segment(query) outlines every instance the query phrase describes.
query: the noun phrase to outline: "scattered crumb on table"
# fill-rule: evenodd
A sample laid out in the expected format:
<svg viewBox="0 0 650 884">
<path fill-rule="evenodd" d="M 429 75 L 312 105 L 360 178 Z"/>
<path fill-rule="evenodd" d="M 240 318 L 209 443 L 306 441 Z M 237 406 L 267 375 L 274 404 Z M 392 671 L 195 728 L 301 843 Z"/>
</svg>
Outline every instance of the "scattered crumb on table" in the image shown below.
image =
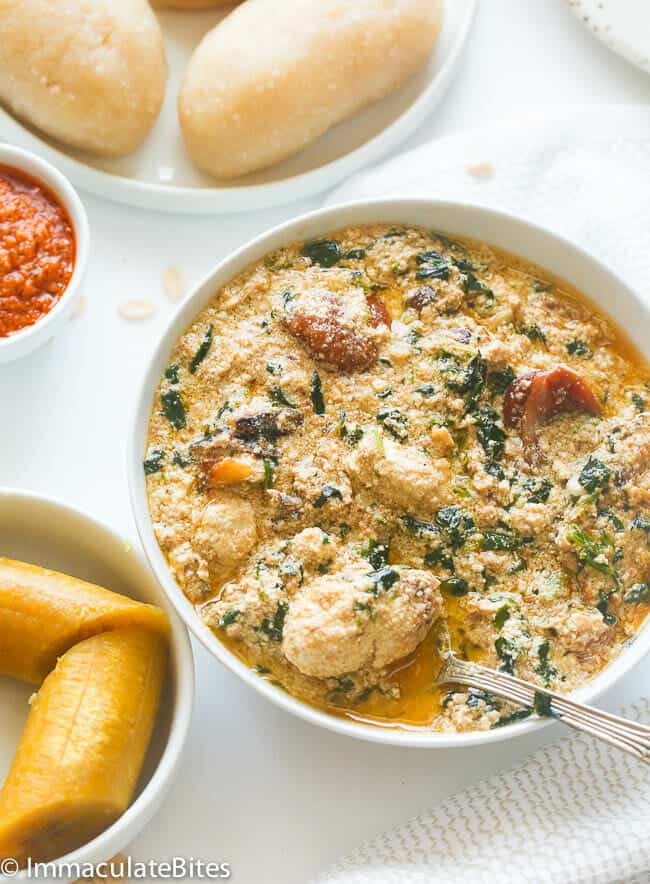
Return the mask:
<svg viewBox="0 0 650 884">
<path fill-rule="evenodd" d="M 86 307 L 87 299 L 83 295 L 78 298 L 71 312 L 70 317 L 71 319 L 75 319 L 79 317 L 84 311 Z"/>
<path fill-rule="evenodd" d="M 174 302 L 181 300 L 186 290 L 184 275 L 180 269 L 174 266 L 170 266 L 163 271 L 162 278 L 162 287 L 167 297 Z"/>
<path fill-rule="evenodd" d="M 478 178 L 489 178 L 493 176 L 495 171 L 493 164 L 485 161 L 468 164 L 466 168 L 468 174 L 473 177 Z"/>
<path fill-rule="evenodd" d="M 131 321 L 139 321 L 149 318 L 155 311 L 155 305 L 148 300 L 140 299 L 132 299 L 122 302 L 118 307 L 118 313 L 123 319 Z"/>
</svg>

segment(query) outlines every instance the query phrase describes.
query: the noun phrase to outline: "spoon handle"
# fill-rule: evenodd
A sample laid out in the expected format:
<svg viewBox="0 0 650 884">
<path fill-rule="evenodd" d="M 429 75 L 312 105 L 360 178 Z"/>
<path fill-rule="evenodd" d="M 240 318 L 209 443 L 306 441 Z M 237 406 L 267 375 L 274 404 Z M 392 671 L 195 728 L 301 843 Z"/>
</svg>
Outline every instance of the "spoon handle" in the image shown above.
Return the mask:
<svg viewBox="0 0 650 884">
<path fill-rule="evenodd" d="M 541 716 L 551 717 L 585 733 L 589 734 L 633 755 L 646 763 L 650 763 L 650 727 L 640 724 L 583 704 L 550 690 L 541 688 L 515 676 L 490 669 L 478 664 L 461 660 L 448 653 L 437 683 L 457 683 L 483 689 L 523 706 L 530 707 Z"/>
</svg>

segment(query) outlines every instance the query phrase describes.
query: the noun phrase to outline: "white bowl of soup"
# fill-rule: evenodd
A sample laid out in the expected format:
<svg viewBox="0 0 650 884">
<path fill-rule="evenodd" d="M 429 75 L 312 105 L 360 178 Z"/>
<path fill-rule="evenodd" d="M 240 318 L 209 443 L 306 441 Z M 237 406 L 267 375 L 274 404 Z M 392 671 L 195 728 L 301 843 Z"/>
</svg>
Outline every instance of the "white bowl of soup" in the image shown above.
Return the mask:
<svg viewBox="0 0 650 884">
<path fill-rule="evenodd" d="M 180 306 L 150 361 L 140 392 L 128 452 L 131 498 L 140 535 L 154 571 L 182 618 L 213 655 L 266 697 L 308 721 L 355 737 L 408 746 L 466 746 L 504 739 L 543 725 L 537 717 L 478 690 L 431 687 L 438 663 L 434 637 L 442 621 L 449 625 L 456 653 L 590 701 L 644 657 L 650 638 L 644 624 L 649 602 L 650 402 L 650 317 L 639 297 L 597 259 L 557 235 L 506 213 L 475 206 L 429 200 L 388 200 L 341 205 L 304 216 L 262 235 L 216 266 Z"/>
</svg>

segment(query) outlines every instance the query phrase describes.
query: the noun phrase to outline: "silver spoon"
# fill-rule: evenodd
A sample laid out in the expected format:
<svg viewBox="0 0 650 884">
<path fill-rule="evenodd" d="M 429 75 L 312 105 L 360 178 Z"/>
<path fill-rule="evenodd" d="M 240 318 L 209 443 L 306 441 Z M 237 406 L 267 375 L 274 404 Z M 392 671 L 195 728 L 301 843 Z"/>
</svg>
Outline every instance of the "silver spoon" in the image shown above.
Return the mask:
<svg viewBox="0 0 650 884">
<path fill-rule="evenodd" d="M 442 662 L 442 668 L 435 682 L 436 686 L 452 683 L 465 685 L 485 690 L 533 710 L 544 717 L 550 717 L 578 730 L 598 738 L 632 755 L 646 763 L 650 763 L 650 727 L 617 716 L 576 701 L 512 675 L 491 669 L 479 664 L 458 659 L 452 652 L 448 630 L 444 627 L 439 630 L 439 645 Z"/>
</svg>

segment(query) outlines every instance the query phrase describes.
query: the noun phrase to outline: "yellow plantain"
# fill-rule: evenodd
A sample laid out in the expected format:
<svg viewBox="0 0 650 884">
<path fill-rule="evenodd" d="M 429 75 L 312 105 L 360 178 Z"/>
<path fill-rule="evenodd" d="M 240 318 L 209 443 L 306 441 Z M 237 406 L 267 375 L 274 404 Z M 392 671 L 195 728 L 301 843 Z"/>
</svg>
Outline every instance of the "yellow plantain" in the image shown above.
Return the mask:
<svg viewBox="0 0 650 884">
<path fill-rule="evenodd" d="M 79 641 L 102 632 L 129 626 L 142 626 L 161 635 L 168 636 L 169 623 L 163 611 L 73 577 L 36 566 L 0 557 L 0 672 L 33 684 L 40 684 L 53 669 L 58 658 Z"/>
<path fill-rule="evenodd" d="M 65 653 L 33 699 L 25 729 L 0 797 L 0 857 L 14 857 L 22 867 L 30 856 L 33 861 L 51 861 L 88 842 L 114 822 L 127 809 L 135 789 L 153 729 L 166 669 L 167 643 L 161 632 L 139 627 L 128 627 L 96 635 L 80 642 Z"/>
</svg>

